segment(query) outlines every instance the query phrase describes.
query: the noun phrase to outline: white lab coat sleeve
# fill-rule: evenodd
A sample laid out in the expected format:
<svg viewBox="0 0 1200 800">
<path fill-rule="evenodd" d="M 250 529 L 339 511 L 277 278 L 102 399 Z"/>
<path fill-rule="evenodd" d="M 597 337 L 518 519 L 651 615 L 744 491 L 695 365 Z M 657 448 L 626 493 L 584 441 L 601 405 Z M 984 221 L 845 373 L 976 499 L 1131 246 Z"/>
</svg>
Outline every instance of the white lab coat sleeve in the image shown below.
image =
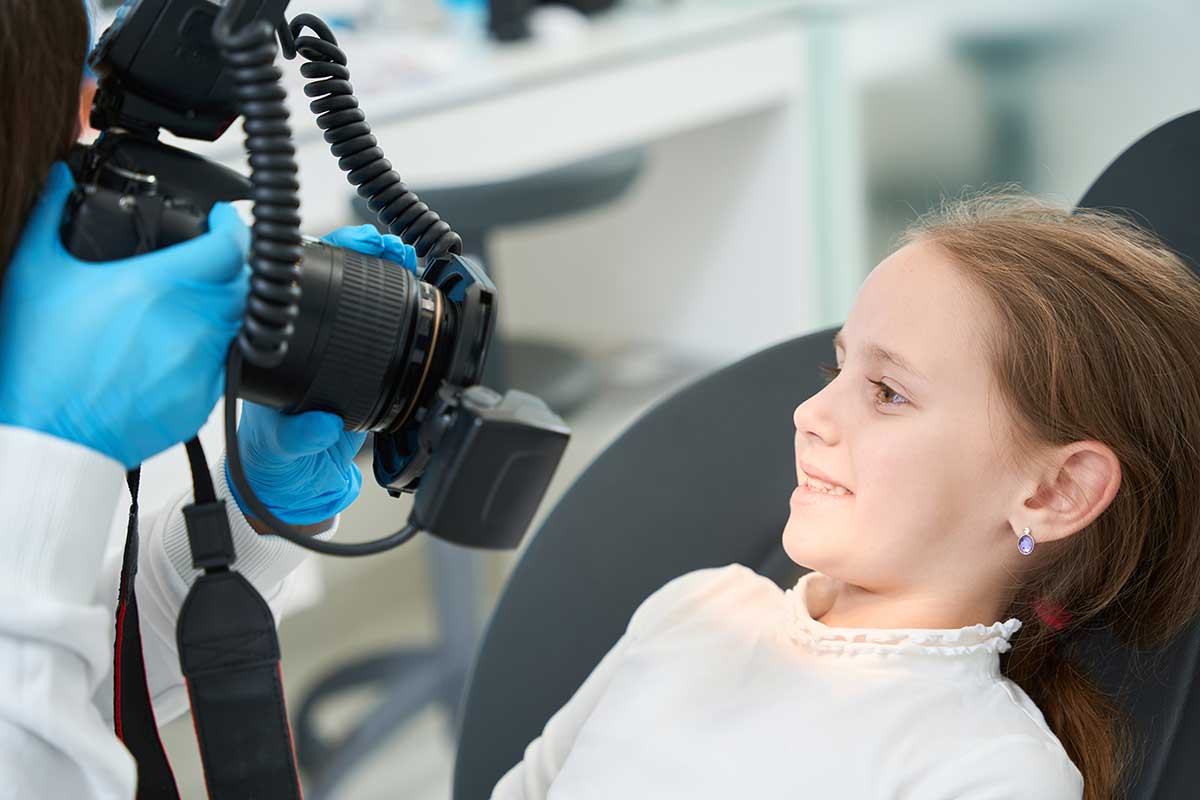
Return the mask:
<svg viewBox="0 0 1200 800">
<path fill-rule="evenodd" d="M 123 483 L 124 469 L 118 462 L 80 445 L 23 428 L 0 425 L 0 611 L 0 746 L 0 799 L 61 798 L 129 800 L 135 791 L 136 765 L 91 700 L 96 687 L 111 670 L 113 624 L 112 607 L 97 599 L 97 585 L 113 578 L 100 567 Z"/>
<path fill-rule="evenodd" d="M 177 494 L 176 499 L 154 510 L 142 510 L 139 528 L 139 566 L 136 580 L 140 625 L 148 685 L 157 721 L 161 725 L 188 710 L 186 686 L 179 666 L 175 632 L 177 616 L 190 587 L 200 571 L 193 568 L 182 509 L 193 501 L 189 471 L 181 476 L 188 487 Z M 224 500 L 237 559 L 232 567 L 243 574 L 267 601 L 278 624 L 286 606 L 294 571 L 311 553 L 275 535 L 260 535 L 252 528 L 228 489 L 224 451 L 210 470 L 217 499 Z M 111 719 L 111 673 L 95 695 L 95 702 L 106 719 Z M 328 540 L 336 531 L 340 517 L 315 538 Z M 120 552 L 115 549 L 113 573 L 119 580 Z"/>
</svg>

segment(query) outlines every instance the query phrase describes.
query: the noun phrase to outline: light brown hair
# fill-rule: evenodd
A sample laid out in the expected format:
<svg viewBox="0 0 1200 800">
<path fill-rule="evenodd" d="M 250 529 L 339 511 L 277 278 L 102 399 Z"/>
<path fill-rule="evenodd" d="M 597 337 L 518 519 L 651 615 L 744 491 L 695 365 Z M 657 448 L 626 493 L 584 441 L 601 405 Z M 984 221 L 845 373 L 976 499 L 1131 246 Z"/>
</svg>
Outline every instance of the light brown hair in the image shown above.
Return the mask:
<svg viewBox="0 0 1200 800">
<path fill-rule="evenodd" d="M 82 0 L 0 0 L 0 123 L 0 284 L 30 212 L 40 193 L 53 162 L 64 158 L 78 133 L 80 88 L 88 42 L 88 19 Z"/>
<path fill-rule="evenodd" d="M 1106 443 L 1121 462 L 1121 486 L 1108 508 L 1088 527 L 1060 541 L 1038 544 L 1007 613 L 1025 622 L 1005 658 L 1004 673 L 1029 694 L 1085 779 L 1085 800 L 1107 800 L 1119 794 L 1123 779 L 1142 753 L 1122 708 L 1090 679 L 1069 647 L 1081 631 L 1107 625 L 1122 642 L 1136 648 L 1158 649 L 1200 614 L 1200 282 L 1183 261 L 1152 234 L 1117 215 L 1087 209 L 1073 213 L 1008 190 L 954 200 L 918 220 L 902 238 L 935 243 L 992 303 L 1001 321 L 989 341 L 989 360 L 1004 400 L 1017 426 L 1014 454 L 1090 439 Z M 1073 615 L 1061 631 L 1054 630 L 1034 610 L 1042 598 Z"/>
</svg>

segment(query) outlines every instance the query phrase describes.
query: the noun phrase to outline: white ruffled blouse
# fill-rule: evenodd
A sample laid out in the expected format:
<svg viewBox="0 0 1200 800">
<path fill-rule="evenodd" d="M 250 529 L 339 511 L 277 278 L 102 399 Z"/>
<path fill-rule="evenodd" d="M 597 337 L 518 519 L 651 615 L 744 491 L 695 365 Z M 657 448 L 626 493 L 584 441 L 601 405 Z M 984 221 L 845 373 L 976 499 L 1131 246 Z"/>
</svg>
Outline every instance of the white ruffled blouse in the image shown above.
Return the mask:
<svg viewBox="0 0 1200 800">
<path fill-rule="evenodd" d="M 1029 696 L 999 672 L 999 658 L 1022 623 L 1016 619 L 955 629 L 866 629 L 829 627 L 818 621 L 833 601 L 833 581 L 819 573 L 807 573 L 787 592 L 740 564 L 688 573 L 670 582 L 641 603 L 622 637 L 494 789 L 492 800 L 651 798 L 815 798 L 941 800 L 1080 800 L 1083 779 Z"/>
<path fill-rule="evenodd" d="M 819 573 L 810 572 L 800 578 L 795 587 L 784 592 L 785 613 L 781 617 L 782 627 L 792 640 L 814 651 L 847 655 L 873 654 L 879 656 L 915 655 L 948 657 L 955 656 L 964 657 L 964 663 L 998 674 L 999 655 L 1010 650 L 1010 639 L 1023 625 L 1017 617 L 987 626 L 982 624 L 956 629 L 883 629 L 830 627 L 813 618 L 824 616 L 831 606 L 834 598 L 834 581 Z"/>
</svg>

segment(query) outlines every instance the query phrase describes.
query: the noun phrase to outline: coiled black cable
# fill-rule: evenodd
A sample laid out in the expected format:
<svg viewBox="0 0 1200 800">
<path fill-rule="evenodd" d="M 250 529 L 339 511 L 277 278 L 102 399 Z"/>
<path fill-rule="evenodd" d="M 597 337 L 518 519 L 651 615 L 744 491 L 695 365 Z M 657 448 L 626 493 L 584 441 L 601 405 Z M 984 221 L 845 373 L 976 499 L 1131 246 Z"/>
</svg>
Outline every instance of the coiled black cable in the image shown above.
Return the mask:
<svg viewBox="0 0 1200 800">
<path fill-rule="evenodd" d="M 231 26 L 244 3 L 231 1 L 223 6 L 214 23 L 213 36 L 231 70 L 234 82 L 234 91 L 243 120 L 252 187 L 253 214 L 251 264 L 251 288 L 237 344 L 248 362 L 265 369 L 282 363 L 300 308 L 299 262 L 302 256 L 297 169 L 281 72 L 274 64 L 276 45 L 273 27 L 263 20 L 234 31 Z"/>
<path fill-rule="evenodd" d="M 411 522 L 392 534 L 364 542 L 351 543 L 326 541 L 307 535 L 274 515 L 254 492 L 245 474 L 239 447 L 234 433 L 236 429 L 236 412 L 241 364 L 241 349 L 232 343 L 227 354 L 227 379 L 224 397 L 224 422 L 226 434 L 226 461 L 230 477 L 253 515 L 270 526 L 273 533 L 298 546 L 327 555 L 346 556 L 361 556 L 377 554 L 406 543 L 423 531 Z"/>
<path fill-rule="evenodd" d="M 269 525 L 274 533 L 301 547 L 330 555 L 357 556 L 381 552 L 409 541 L 421 530 L 411 523 L 391 535 L 360 543 L 328 542 L 309 537 L 270 512 L 250 487 L 242 466 L 236 435 L 236 404 L 240 388 L 243 359 L 266 369 L 282 363 L 299 313 L 301 260 L 304 255 L 300 230 L 298 173 L 281 73 L 274 65 L 276 31 L 289 59 L 296 55 L 295 33 L 308 26 L 330 41 L 302 36 L 301 55 L 324 54 L 333 60 L 320 68 L 340 70 L 330 98 L 312 103 L 315 114 L 319 103 L 328 103 L 338 111 L 317 119 L 347 175 L 364 197 L 376 197 L 387 215 L 389 228 L 415 247 L 422 258 L 461 252 L 461 239 L 406 187 L 379 150 L 347 81 L 345 58 L 322 20 L 306 13 L 276 30 L 263 20 L 234 31 L 231 24 L 240 14 L 245 0 L 228 0 L 214 22 L 213 38 L 232 70 L 235 96 L 244 121 L 253 203 L 251 290 L 241 331 L 227 352 L 224 420 L 227 462 L 231 479 L 255 516 Z M 318 64 L 303 64 L 302 75 L 313 77 L 306 69 Z"/>
<path fill-rule="evenodd" d="M 449 253 L 462 254 L 462 240 L 445 221 L 406 186 L 383 153 L 353 93 L 346 57 L 329 26 L 313 14 L 299 14 L 286 26 L 278 29 L 284 56 L 290 59 L 298 53 L 309 61 L 301 65 L 301 75 L 312 80 L 303 88 L 306 96 L 318 98 L 309 103 L 325 139 L 349 181 L 388 230 L 416 249 L 417 255 L 429 261 Z M 305 26 L 315 32 L 317 36 L 298 36 Z"/>
</svg>

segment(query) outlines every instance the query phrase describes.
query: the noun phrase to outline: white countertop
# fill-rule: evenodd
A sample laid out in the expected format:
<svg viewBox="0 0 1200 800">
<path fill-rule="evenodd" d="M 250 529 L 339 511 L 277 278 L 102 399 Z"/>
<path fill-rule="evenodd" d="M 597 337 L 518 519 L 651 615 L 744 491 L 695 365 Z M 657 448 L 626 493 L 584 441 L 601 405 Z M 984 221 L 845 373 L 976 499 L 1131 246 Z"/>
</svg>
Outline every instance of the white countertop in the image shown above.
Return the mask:
<svg viewBox="0 0 1200 800">
<path fill-rule="evenodd" d="M 355 93 L 374 128 L 573 76 L 664 57 L 678 51 L 713 46 L 769 31 L 773 21 L 782 17 L 819 19 L 840 16 L 863 5 L 862 0 L 741 0 L 735 3 L 712 0 L 692 0 L 670 5 L 621 7 L 592 19 L 576 36 L 564 41 L 527 40 L 508 43 L 423 32 L 385 31 L 334 31 L 347 56 Z M 299 75 L 300 56 L 290 62 L 278 56 L 288 94 L 294 137 L 298 147 L 321 137 L 301 89 L 306 81 Z M 242 146 L 241 126 L 234 125 L 215 143 L 181 140 L 164 133 L 164 140 L 224 161 L 238 157 Z"/>
</svg>

